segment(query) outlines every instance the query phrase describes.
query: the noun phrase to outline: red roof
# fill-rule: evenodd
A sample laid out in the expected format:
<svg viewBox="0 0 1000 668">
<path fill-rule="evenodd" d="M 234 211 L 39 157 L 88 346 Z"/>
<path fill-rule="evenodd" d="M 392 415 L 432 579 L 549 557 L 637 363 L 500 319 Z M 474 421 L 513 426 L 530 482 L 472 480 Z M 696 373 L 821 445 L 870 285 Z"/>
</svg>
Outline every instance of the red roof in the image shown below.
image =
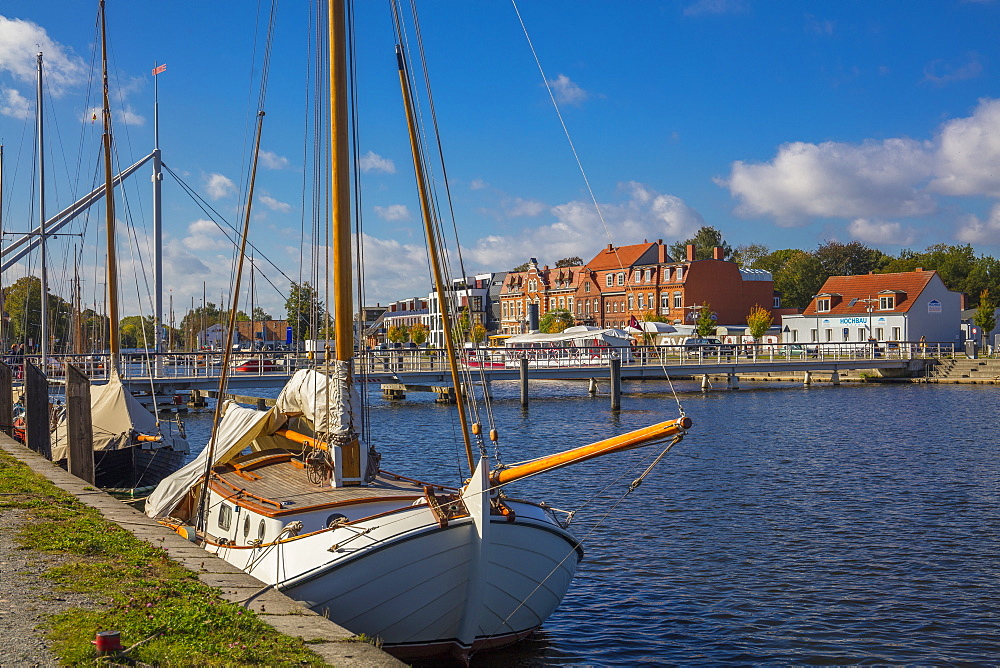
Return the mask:
<svg viewBox="0 0 1000 668">
<path fill-rule="evenodd" d="M 656 246 L 656 242 L 646 243 L 617 247 L 606 247 L 586 265 L 588 269 L 596 271 L 629 268 L 634 264 L 648 251 Z"/>
<path fill-rule="evenodd" d="M 829 311 L 816 312 L 816 298 L 806 308 L 802 315 L 815 315 L 828 313 L 847 314 L 867 314 L 869 309 L 867 299 L 877 299 L 881 296 L 896 293 L 895 305 L 894 309 L 880 309 L 877 301 L 873 305 L 873 311 L 902 313 L 910 310 L 919 296 L 936 274 L 935 270 L 880 274 L 870 274 L 850 276 L 836 276 L 828 278 L 818 295 L 832 294 L 832 303 Z"/>
</svg>

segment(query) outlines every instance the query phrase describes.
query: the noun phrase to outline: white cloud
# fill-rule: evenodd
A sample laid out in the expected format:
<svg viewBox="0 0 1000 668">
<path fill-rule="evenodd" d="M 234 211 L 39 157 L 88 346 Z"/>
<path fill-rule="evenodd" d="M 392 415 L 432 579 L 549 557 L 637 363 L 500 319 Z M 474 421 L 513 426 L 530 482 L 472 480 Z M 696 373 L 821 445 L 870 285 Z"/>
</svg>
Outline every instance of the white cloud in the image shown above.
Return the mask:
<svg viewBox="0 0 1000 668">
<path fill-rule="evenodd" d="M 924 69 L 924 81 L 939 86 L 946 85 L 958 81 L 966 80 L 978 77 L 982 72 L 983 68 L 978 54 L 973 52 L 967 55 L 965 60 L 959 64 L 950 63 L 940 59 L 931 62 Z"/>
<path fill-rule="evenodd" d="M 200 219 L 188 224 L 188 235 L 181 241 L 187 249 L 194 251 L 219 250 L 233 246 L 214 221 Z"/>
<path fill-rule="evenodd" d="M 260 202 L 265 206 L 271 210 L 286 213 L 292 210 L 292 208 L 290 204 L 282 202 L 267 194 L 264 194 L 259 197 Z"/>
<path fill-rule="evenodd" d="M 368 300 L 384 303 L 411 296 L 426 296 L 430 290 L 430 280 L 428 275 L 426 250 L 422 244 L 404 244 L 394 239 L 381 239 L 365 234 L 363 240 L 365 263 L 370 269 L 365 275 L 365 292 Z"/>
<path fill-rule="evenodd" d="M 546 211 L 548 207 L 544 203 L 520 198 L 516 198 L 512 200 L 504 203 L 504 210 L 508 218 L 521 217 L 534 217 L 540 215 Z"/>
<path fill-rule="evenodd" d="M 480 190 L 485 189 L 489 187 L 488 183 L 481 179 L 474 179 L 470 184 L 470 190 Z"/>
<path fill-rule="evenodd" d="M 134 126 L 141 126 L 145 125 L 145 118 L 134 111 L 131 105 L 126 105 L 125 109 L 119 112 L 119 119 L 127 125 Z"/>
<path fill-rule="evenodd" d="M 43 71 L 48 89 L 57 97 L 62 95 L 66 89 L 84 83 L 87 78 L 87 68 L 82 60 L 70 49 L 52 40 L 43 28 L 32 22 L 0 16 L 0 71 L 6 71 L 16 78 L 26 83 L 34 83 L 37 76 L 37 55 L 40 51 L 43 55 Z"/>
<path fill-rule="evenodd" d="M 377 215 L 384 220 L 389 221 L 399 221 L 410 220 L 411 215 L 407 207 L 401 204 L 395 204 L 384 207 L 375 205 L 374 209 Z"/>
<path fill-rule="evenodd" d="M 589 94 L 565 75 L 560 73 L 556 79 L 547 82 L 552 89 L 557 102 L 561 104 L 567 104 L 574 105 L 579 104 L 588 99 Z"/>
<path fill-rule="evenodd" d="M 1000 99 L 983 99 L 970 117 L 955 119 L 944 123 L 937 139 L 938 147 L 936 166 L 936 177 L 929 186 L 932 190 L 949 195 L 985 195 L 993 197 L 1000 197 L 1000 145 Z"/>
<path fill-rule="evenodd" d="M 805 17 L 805 28 L 806 32 L 818 35 L 828 36 L 833 35 L 835 27 L 834 21 L 819 19 L 813 15 L 807 14 Z"/>
<path fill-rule="evenodd" d="M 286 157 L 280 156 L 275 153 L 270 151 L 262 150 L 260 153 L 260 160 L 264 167 L 268 169 L 277 170 L 288 169 L 290 162 Z"/>
<path fill-rule="evenodd" d="M 33 117 L 34 113 L 33 105 L 18 90 L 9 88 L 3 88 L 0 92 L 0 114 L 21 120 L 25 120 Z"/>
<path fill-rule="evenodd" d="M 889 139 L 881 141 L 869 140 L 861 144 L 827 142 L 820 144 L 797 142 L 782 145 L 772 162 L 757 164 L 735 161 L 728 180 L 716 179 L 717 183 L 729 188 L 731 194 L 741 201 L 736 212 L 744 216 L 772 216 L 781 225 L 795 225 L 810 217 L 840 218 L 925 215 L 935 210 L 936 205 L 932 198 L 917 187 L 931 176 L 934 152 L 932 144 L 908 139 Z"/>
<path fill-rule="evenodd" d="M 385 158 L 371 151 L 369 151 L 359 159 L 359 165 L 364 172 L 376 171 L 391 174 L 395 174 L 395 167 L 394 162 L 390 159 Z"/>
<path fill-rule="evenodd" d="M 737 14 L 748 12 L 748 8 L 745 0 L 697 0 L 686 7 L 683 12 L 686 16 L 706 15 Z"/>
<path fill-rule="evenodd" d="M 955 236 L 958 241 L 969 243 L 996 245 L 1000 245 L 1000 204 L 995 204 L 984 221 L 973 215 L 969 215 L 962 223 Z"/>
<path fill-rule="evenodd" d="M 236 194 L 236 187 L 233 181 L 224 175 L 217 173 L 211 173 L 205 177 L 205 189 L 210 199 L 217 200 Z"/>
<path fill-rule="evenodd" d="M 465 256 L 483 268 L 495 270 L 515 266 L 531 256 L 537 256 L 540 248 L 544 248 L 546 256 L 556 259 L 578 255 L 586 261 L 607 241 L 609 229 L 614 243 L 630 244 L 642 239 L 662 239 L 686 238 L 705 223 L 700 214 L 675 196 L 658 193 L 637 182 L 622 183 L 619 190 L 626 196 L 622 202 L 601 204 L 603 223 L 591 201 L 575 201 L 553 206 L 550 210 L 557 222 L 525 229 L 512 236 L 493 235 L 480 239 L 470 248 L 464 250 Z"/>
<path fill-rule="evenodd" d="M 904 246 L 909 246 L 915 241 L 915 235 L 910 229 L 904 230 L 899 222 L 880 221 L 863 218 L 859 218 L 852 221 L 848 226 L 848 231 L 852 238 L 864 242 L 874 244 L 890 244 Z"/>
</svg>

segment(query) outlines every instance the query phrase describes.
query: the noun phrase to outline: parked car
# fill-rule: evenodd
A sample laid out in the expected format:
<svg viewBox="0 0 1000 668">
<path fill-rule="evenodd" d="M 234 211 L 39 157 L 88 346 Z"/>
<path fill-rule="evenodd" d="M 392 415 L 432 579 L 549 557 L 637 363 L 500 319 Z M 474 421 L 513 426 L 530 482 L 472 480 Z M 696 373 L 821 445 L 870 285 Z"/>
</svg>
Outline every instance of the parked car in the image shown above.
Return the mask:
<svg viewBox="0 0 1000 668">
<path fill-rule="evenodd" d="M 730 356 L 735 354 L 735 346 L 728 344 L 724 344 L 719 338 L 687 338 L 683 340 L 684 352 L 689 355 L 696 356 Z"/>
</svg>

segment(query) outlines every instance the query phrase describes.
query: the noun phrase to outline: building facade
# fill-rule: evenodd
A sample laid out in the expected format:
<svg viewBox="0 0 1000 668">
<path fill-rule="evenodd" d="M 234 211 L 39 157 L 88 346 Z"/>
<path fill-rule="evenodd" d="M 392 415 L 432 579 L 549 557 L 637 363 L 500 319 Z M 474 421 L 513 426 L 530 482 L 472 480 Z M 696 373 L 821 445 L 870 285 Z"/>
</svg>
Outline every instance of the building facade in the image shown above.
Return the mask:
<svg viewBox="0 0 1000 668">
<path fill-rule="evenodd" d="M 802 314 L 782 316 L 784 343 L 837 343 L 879 341 L 917 342 L 922 336 L 927 342 L 960 343 L 962 294 L 948 290 L 936 271 L 925 271 L 919 268 L 912 272 L 830 277 Z"/>
</svg>

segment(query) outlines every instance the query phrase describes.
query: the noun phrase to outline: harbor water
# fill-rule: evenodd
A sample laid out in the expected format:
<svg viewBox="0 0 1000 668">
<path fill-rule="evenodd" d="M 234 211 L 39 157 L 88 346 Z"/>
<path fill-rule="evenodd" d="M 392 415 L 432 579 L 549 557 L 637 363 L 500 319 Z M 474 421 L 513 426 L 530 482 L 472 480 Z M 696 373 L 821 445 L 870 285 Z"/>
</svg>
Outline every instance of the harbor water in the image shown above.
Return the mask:
<svg viewBox="0 0 1000 668">
<path fill-rule="evenodd" d="M 474 665 L 606 665 L 722 663 L 891 664 L 994 663 L 1000 655 L 1000 456 L 997 446 L 998 391 L 991 385 L 745 385 L 742 390 L 701 392 L 693 382 L 676 383 L 682 408 L 695 422 L 692 430 L 629 495 L 629 485 L 661 451 L 656 447 L 605 457 L 515 483 L 507 493 L 576 512 L 570 529 L 583 540 L 585 558 L 563 604 L 534 638 L 502 652 L 475 656 Z M 605 385 L 597 397 L 588 396 L 586 382 L 532 381 L 530 408 L 520 408 L 517 383 L 493 383 L 503 461 L 511 463 L 583 444 L 679 415 L 678 406 L 666 382 L 624 383 L 623 411 L 611 413 Z M 385 403 L 375 385 L 370 392 L 370 423 L 386 470 L 456 485 L 465 457 L 453 408 L 435 404 L 431 395 L 409 395 L 405 401 Z M 189 417 L 191 444 L 197 449 L 207 438 L 208 415 Z"/>
</svg>

